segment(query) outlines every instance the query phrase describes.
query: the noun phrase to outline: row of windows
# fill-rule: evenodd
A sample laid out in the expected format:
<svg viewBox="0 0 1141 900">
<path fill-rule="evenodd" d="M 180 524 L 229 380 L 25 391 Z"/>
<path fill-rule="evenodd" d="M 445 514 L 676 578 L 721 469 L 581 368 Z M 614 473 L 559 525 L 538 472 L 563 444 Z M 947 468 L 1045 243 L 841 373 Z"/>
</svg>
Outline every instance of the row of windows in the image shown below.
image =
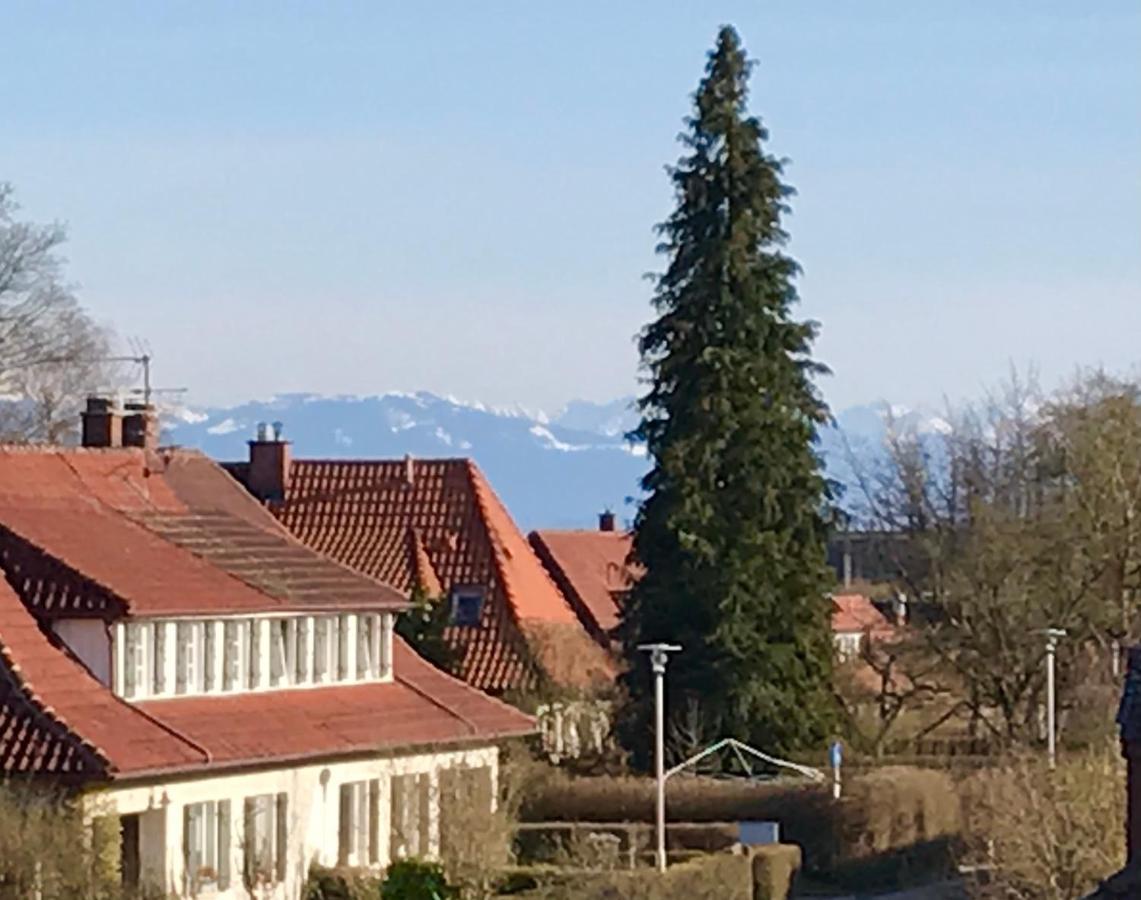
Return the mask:
<svg viewBox="0 0 1141 900">
<path fill-rule="evenodd" d="M 391 672 L 392 615 L 388 614 L 343 614 L 278 618 L 169 621 L 132 621 L 116 625 L 116 688 L 121 695 L 131 699 L 259 690 L 388 679 Z"/>
<path fill-rule="evenodd" d="M 230 800 L 215 800 L 186 805 L 183 810 L 183 852 L 187 893 L 194 895 L 226 890 L 232 885 L 231 860 L 233 833 Z M 240 849 L 242 854 L 242 883 L 248 890 L 284 881 L 288 861 L 289 799 L 285 793 L 252 796 L 244 799 Z M 339 791 L 339 865 L 374 866 L 380 863 L 380 813 L 383 794 L 380 778 L 342 784 Z M 430 775 L 419 773 L 392 777 L 388 780 L 390 808 L 388 854 L 390 859 L 425 856 L 429 853 L 430 805 Z M 448 804 L 477 802 L 491 811 L 490 768 L 444 770 L 440 775 L 440 822 L 451 818 Z M 441 841 L 447 840 L 442 830 Z"/>
</svg>

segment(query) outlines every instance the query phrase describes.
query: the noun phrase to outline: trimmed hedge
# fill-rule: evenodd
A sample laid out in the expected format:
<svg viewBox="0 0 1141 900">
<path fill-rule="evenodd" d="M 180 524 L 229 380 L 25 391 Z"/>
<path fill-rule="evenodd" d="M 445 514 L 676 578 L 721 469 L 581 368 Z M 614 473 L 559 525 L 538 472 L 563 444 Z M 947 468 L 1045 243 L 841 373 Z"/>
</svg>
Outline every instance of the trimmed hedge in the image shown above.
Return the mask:
<svg viewBox="0 0 1141 900">
<path fill-rule="evenodd" d="M 378 900 L 381 896 L 381 878 L 373 874 L 346 868 L 330 868 L 314 865 L 310 867 L 307 881 L 302 893 L 302 900 Z"/>
<path fill-rule="evenodd" d="M 534 889 L 513 894 L 521 900 L 626 900 L 753 900 L 753 876 L 751 859 L 747 855 L 714 854 L 671 866 L 664 875 L 652 869 L 606 872 L 575 870 L 535 870 L 531 883 L 538 883 Z M 518 872 L 513 884 L 518 887 L 526 876 Z"/>
<path fill-rule="evenodd" d="M 792 894 L 802 863 L 801 849 L 797 845 L 779 844 L 756 847 L 752 852 L 753 900 L 785 900 Z"/>
<path fill-rule="evenodd" d="M 780 823 L 782 841 L 801 846 L 806 870 L 816 873 L 843 873 L 864 882 L 864 872 L 884 873 L 890 883 L 922 872 L 928 865 L 933 873 L 942 872 L 962 831 L 962 807 L 953 777 L 942 771 L 904 767 L 887 767 L 848 779 L 841 801 L 832 800 L 829 786 L 783 782 L 729 782 L 705 778 L 678 778 L 668 784 L 667 812 L 671 820 L 691 823 L 770 819 Z M 532 787 L 520 815 L 530 821 L 653 822 L 655 785 L 650 778 L 554 778 Z M 906 872 L 891 874 L 892 867 Z"/>
</svg>

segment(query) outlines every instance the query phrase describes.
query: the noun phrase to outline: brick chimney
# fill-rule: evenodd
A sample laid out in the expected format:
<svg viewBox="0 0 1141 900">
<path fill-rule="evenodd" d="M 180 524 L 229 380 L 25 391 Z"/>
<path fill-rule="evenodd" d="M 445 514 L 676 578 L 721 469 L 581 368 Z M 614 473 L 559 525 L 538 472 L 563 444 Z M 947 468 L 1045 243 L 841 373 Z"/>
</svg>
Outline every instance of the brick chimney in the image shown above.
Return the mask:
<svg viewBox="0 0 1141 900">
<path fill-rule="evenodd" d="M 158 448 L 159 425 L 155 406 L 138 401 L 131 401 L 126 404 L 122 425 L 122 445 L 126 447 L 135 447 L 151 450 Z"/>
<path fill-rule="evenodd" d="M 82 443 L 83 447 L 104 448 L 117 448 L 123 446 L 123 415 L 112 399 L 98 396 L 88 396 L 86 403 L 86 407 L 82 414 Z"/>
<path fill-rule="evenodd" d="M 608 509 L 599 514 L 599 530 L 603 532 L 615 532 L 615 514 Z"/>
<path fill-rule="evenodd" d="M 271 426 L 261 423 L 258 427 L 256 439 L 249 441 L 249 466 L 247 478 L 247 489 L 261 500 L 276 501 L 284 500 L 289 483 L 291 460 L 290 444 L 282 438 L 282 429 L 279 422 Z"/>
</svg>

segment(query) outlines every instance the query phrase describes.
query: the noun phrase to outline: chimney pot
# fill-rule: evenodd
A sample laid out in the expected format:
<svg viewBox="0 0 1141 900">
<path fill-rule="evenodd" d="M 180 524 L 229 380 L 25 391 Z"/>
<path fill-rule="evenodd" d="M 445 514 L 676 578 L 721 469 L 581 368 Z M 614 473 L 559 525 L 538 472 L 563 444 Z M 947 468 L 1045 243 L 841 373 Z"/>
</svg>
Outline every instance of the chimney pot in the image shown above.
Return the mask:
<svg viewBox="0 0 1141 900">
<path fill-rule="evenodd" d="M 410 454 L 406 455 L 404 460 L 405 466 L 405 480 L 408 486 L 414 486 L 415 472 L 415 466 L 413 457 Z"/>
<path fill-rule="evenodd" d="M 611 532 L 615 531 L 615 514 L 609 510 L 604 510 L 599 516 L 599 530 L 603 532 Z"/>
</svg>

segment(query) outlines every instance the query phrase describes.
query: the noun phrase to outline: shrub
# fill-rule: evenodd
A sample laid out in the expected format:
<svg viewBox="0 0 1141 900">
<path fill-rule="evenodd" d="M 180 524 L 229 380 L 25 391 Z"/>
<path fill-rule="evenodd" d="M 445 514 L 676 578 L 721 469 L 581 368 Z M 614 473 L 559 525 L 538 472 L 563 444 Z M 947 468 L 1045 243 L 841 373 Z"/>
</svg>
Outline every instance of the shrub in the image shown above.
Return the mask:
<svg viewBox="0 0 1141 900">
<path fill-rule="evenodd" d="M 492 812 L 493 788 L 491 770 L 487 768 L 459 768 L 441 771 L 438 784 L 440 812 L 440 856 L 448 879 L 463 900 L 477 900 L 493 895 L 498 874 L 510 861 L 514 828 L 514 812 L 518 805 L 519 780 L 512 768 L 506 767 L 500 769 L 499 794 Z"/>
<path fill-rule="evenodd" d="M 805 868 L 818 872 L 889 855 L 901 864 L 925 865 L 938 859 L 945 861 L 949 844 L 961 831 L 961 807 L 956 786 L 950 775 L 940 771 L 889 766 L 847 780 L 842 801 L 833 801 L 828 786 L 785 782 L 732 782 L 703 778 L 678 778 L 667 785 L 667 814 L 673 822 L 734 822 L 744 820 L 772 820 L 780 822 L 782 840 L 803 847 Z M 654 813 L 654 783 L 651 779 L 626 777 L 577 779 L 556 777 L 534 782 L 521 814 L 530 821 L 652 822 Z M 917 847 L 925 852 L 910 858 L 904 851 Z"/>
<path fill-rule="evenodd" d="M 1123 864 L 1125 799 L 1124 764 L 1116 747 L 1107 746 L 1060 758 L 1056 771 L 1051 772 L 1041 757 L 1015 756 L 993 769 L 976 774 L 964 784 L 967 830 L 972 837 L 967 861 L 994 865 L 990 884 L 978 888 L 978 895 L 1029 900 L 1063 900 L 1084 895 Z"/>
<path fill-rule="evenodd" d="M 755 900 L 785 900 L 792 894 L 795 881 L 801 867 L 802 859 L 801 849 L 797 845 L 778 844 L 754 848 L 752 855 L 752 874 Z"/>
<path fill-rule="evenodd" d="M 382 884 L 380 895 L 384 900 L 446 900 L 457 895 L 457 891 L 448 884 L 443 868 L 439 864 L 418 860 L 409 859 L 398 861 L 389 866 Z"/>
<path fill-rule="evenodd" d="M 661 900 L 750 900 L 753 896 L 753 878 L 750 858 L 744 855 L 719 854 L 702 856 L 691 861 L 671 866 L 664 875 L 647 869 L 619 872 L 590 872 L 578 870 L 538 873 L 535 880 L 545 882 L 539 888 L 515 896 L 532 900 Z"/>
<path fill-rule="evenodd" d="M 344 868 L 330 868 L 314 865 L 309 870 L 307 883 L 302 893 L 303 900 L 379 900 L 381 893 L 381 879 L 367 872 Z"/>
<path fill-rule="evenodd" d="M 118 820 L 112 817 L 86 819 L 78 801 L 57 794 L 0 783 L 0 898 L 18 900 L 35 896 L 45 900 L 118 900 L 122 895 L 119 873 L 119 843 Z"/>
</svg>

